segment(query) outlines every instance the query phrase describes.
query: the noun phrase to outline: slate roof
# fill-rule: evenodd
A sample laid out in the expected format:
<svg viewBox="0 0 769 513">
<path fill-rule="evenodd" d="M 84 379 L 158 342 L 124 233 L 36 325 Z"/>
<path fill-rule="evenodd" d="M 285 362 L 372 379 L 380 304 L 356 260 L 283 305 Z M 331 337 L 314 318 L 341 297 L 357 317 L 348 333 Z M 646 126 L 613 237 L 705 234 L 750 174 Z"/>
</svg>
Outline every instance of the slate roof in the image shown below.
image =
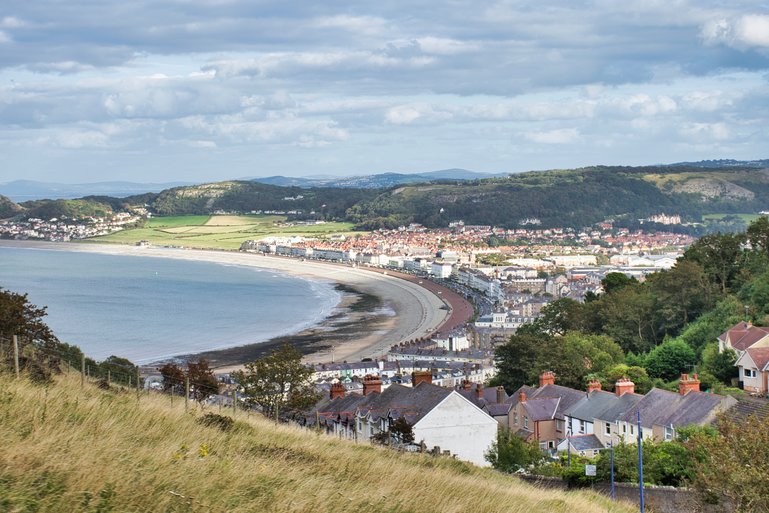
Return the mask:
<svg viewBox="0 0 769 513">
<path fill-rule="evenodd" d="M 733 398 L 701 392 L 691 391 L 685 395 L 654 388 L 635 405 L 618 419 L 630 423 L 636 422 L 636 411 L 640 411 L 642 426 L 649 428 L 654 425 L 663 426 L 672 425 L 676 427 L 694 424 L 701 425 L 711 423 L 715 418 L 716 412 L 723 406 L 727 407 L 737 401 Z"/>
<path fill-rule="evenodd" d="M 594 418 L 600 418 L 600 413 L 614 404 L 618 398 L 614 393 L 600 390 L 596 390 L 589 393 L 585 393 L 581 399 L 564 413 L 571 417 L 592 422 Z"/>
<path fill-rule="evenodd" d="M 564 412 L 571 408 L 585 396 L 585 392 L 554 384 L 552 385 L 549 384 L 542 387 L 537 388 L 531 395 L 527 394 L 527 403 L 529 398 L 543 399 L 544 398 L 556 398 L 560 399 L 553 417 L 563 420 L 564 416 Z"/>
<path fill-rule="evenodd" d="M 535 421 L 552 420 L 555 416 L 561 399 L 553 396 L 548 398 L 537 398 L 527 399 L 527 402 L 522 403 L 531 421 Z"/>
<path fill-rule="evenodd" d="M 570 444 L 574 450 L 578 451 L 599 450 L 606 448 L 594 434 L 585 435 L 573 435 L 570 439 Z"/>
<path fill-rule="evenodd" d="M 493 403 L 485 405 L 485 409 L 489 415 L 493 417 L 500 416 L 504 416 L 508 415 L 512 405 L 508 403 Z"/>
<path fill-rule="evenodd" d="M 412 425 L 416 424 L 424 415 L 430 411 L 448 396 L 454 390 L 437 386 L 424 381 L 414 388 L 393 384 L 380 394 L 369 394 L 370 400 L 360 405 L 360 415 L 369 415 L 375 421 L 389 414 L 395 418 L 403 417 Z"/>
<path fill-rule="evenodd" d="M 730 419 L 739 422 L 743 421 L 754 415 L 757 419 L 766 419 L 769 415 L 769 400 L 761 398 L 747 397 L 741 398 L 725 412 L 725 416 Z"/>
</svg>

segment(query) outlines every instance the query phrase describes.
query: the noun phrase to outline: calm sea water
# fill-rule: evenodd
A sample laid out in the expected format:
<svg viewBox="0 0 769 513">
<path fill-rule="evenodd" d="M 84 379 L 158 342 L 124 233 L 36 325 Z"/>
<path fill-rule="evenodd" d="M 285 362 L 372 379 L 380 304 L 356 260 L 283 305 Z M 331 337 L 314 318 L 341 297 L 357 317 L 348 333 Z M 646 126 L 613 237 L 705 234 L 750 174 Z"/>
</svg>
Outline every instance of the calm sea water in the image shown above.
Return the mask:
<svg viewBox="0 0 769 513">
<path fill-rule="evenodd" d="M 87 355 L 99 360 L 114 354 L 141 364 L 169 356 L 242 345 L 267 340 L 275 336 L 292 333 L 318 323 L 331 312 L 340 299 L 332 285 L 279 274 L 267 270 L 181 260 L 31 249 L 0 248 L 0 287 L 29 295 L 29 301 L 35 305 L 48 307 L 47 323 L 61 340 L 80 346 Z"/>
</svg>

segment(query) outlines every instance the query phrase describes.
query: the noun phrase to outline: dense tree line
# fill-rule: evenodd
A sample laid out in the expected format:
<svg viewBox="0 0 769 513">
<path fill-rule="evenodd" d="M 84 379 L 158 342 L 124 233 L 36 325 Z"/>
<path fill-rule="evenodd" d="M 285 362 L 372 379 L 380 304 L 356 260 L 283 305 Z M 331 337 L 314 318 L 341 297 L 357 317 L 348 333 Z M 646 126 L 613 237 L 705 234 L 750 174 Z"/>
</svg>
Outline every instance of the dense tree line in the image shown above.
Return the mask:
<svg viewBox="0 0 769 513">
<path fill-rule="evenodd" d="M 642 283 L 621 274 L 608 274 L 603 281 L 604 294 L 589 297 L 584 304 L 566 298 L 553 301 L 544 308 L 542 316 L 533 323 L 522 327 L 496 354 L 500 372 L 496 380 L 510 391 L 523 384 L 536 382 L 536 376 L 544 370 L 554 370 L 564 385 L 583 389 L 589 379 L 601 379 L 609 389 L 622 368 L 643 392 L 651 386 L 674 387 L 676 378 L 683 372 L 698 370 L 704 388 L 728 386 L 736 373 L 734 352 L 717 353 L 717 336 L 740 320 L 748 320 L 761 325 L 769 324 L 769 218 L 761 217 L 743 233 L 712 234 L 701 238 L 689 248 L 672 269 L 651 275 Z"/>
</svg>

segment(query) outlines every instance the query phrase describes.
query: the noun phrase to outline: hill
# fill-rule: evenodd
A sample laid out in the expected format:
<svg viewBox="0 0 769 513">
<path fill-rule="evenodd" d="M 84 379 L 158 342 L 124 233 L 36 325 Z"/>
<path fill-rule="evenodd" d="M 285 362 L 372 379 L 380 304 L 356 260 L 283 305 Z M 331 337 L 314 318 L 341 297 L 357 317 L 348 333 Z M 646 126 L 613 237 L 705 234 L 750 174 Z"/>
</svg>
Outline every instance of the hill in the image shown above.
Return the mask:
<svg viewBox="0 0 769 513">
<path fill-rule="evenodd" d="M 7 197 L 0 195 L 0 219 L 4 219 L 12 217 L 20 213 L 24 209 Z"/>
<path fill-rule="evenodd" d="M 415 222 L 431 227 L 446 226 L 450 221 L 461 220 L 468 224 L 492 225 L 513 228 L 532 222 L 541 227 L 585 227 L 608 218 L 633 222 L 659 212 L 681 215 L 689 220 L 699 221 L 702 214 L 715 213 L 749 213 L 769 209 L 769 175 L 766 170 L 755 168 L 724 168 L 710 169 L 680 166 L 638 167 L 601 167 L 531 172 L 499 178 L 462 182 L 406 185 L 386 191 L 369 201 L 358 204 L 348 212 L 349 219 L 367 228 L 388 227 Z"/>
<path fill-rule="evenodd" d="M 253 182 L 282 186 L 295 186 L 305 188 L 321 187 L 328 188 L 387 188 L 404 184 L 427 182 L 439 180 L 473 180 L 504 176 L 504 173 L 496 174 L 480 173 L 457 168 L 420 173 L 406 174 L 392 172 L 370 175 L 361 175 L 346 177 L 335 177 L 309 178 L 276 176 L 252 179 Z"/>
<path fill-rule="evenodd" d="M 526 485 L 515 478 L 445 458 L 399 453 L 385 449 L 351 443 L 286 426 L 278 426 L 260 417 L 247 419 L 242 412 L 230 431 L 201 425 L 199 413 L 186 414 L 179 398 L 172 406 L 169 396 L 137 396 L 132 392 L 104 391 L 90 385 L 81 389 L 79 373 L 60 376 L 56 385 L 44 389 L 0 372 L 0 435 L 5 443 L 0 455 L 0 511 L 188 511 L 192 512 L 311 511 L 318 513 L 344 511 L 393 512 L 469 511 L 526 513 L 564 511 L 575 513 L 600 511 L 629 512 L 632 508 L 589 493 L 546 491 Z"/>
</svg>

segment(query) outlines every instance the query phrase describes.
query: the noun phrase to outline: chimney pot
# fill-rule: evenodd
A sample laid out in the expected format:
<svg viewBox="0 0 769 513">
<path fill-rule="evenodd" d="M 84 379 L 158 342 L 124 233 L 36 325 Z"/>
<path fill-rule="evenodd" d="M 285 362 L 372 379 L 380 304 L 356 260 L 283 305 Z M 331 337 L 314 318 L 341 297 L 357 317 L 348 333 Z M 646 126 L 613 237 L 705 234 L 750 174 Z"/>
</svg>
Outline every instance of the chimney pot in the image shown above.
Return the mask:
<svg viewBox="0 0 769 513">
<path fill-rule="evenodd" d="M 332 383 L 330 391 L 330 399 L 332 400 L 338 397 L 343 398 L 345 395 L 345 389 L 343 383 Z"/>
<path fill-rule="evenodd" d="M 521 391 L 519 394 L 519 402 L 526 402 L 526 395 L 525 391 Z"/>
<path fill-rule="evenodd" d="M 593 391 L 598 390 L 602 390 L 602 386 L 600 381 L 598 380 L 591 380 L 588 385 L 587 389 L 587 393 L 591 393 Z"/>
<path fill-rule="evenodd" d="M 697 376 L 697 374 L 693 374 L 691 377 L 687 374 L 682 374 L 679 383 L 679 391 L 680 395 L 685 395 L 691 391 L 700 392 L 700 381 Z"/>
<path fill-rule="evenodd" d="M 496 399 L 498 404 L 504 403 L 504 402 L 506 398 L 506 393 L 504 387 L 500 386 L 496 386 Z"/>
<path fill-rule="evenodd" d="M 366 396 L 372 393 L 381 393 L 382 382 L 377 376 L 365 375 L 363 382 L 363 395 Z"/>
<path fill-rule="evenodd" d="M 483 397 L 483 388 L 481 384 L 477 384 L 476 387 L 476 394 L 478 399 L 482 399 Z"/>
<path fill-rule="evenodd" d="M 627 393 L 634 393 L 634 383 L 626 378 L 620 378 L 615 384 L 615 394 L 619 397 Z"/>
<path fill-rule="evenodd" d="M 417 386 L 423 382 L 432 383 L 432 371 L 412 371 L 412 388 Z"/>
<path fill-rule="evenodd" d="M 555 382 L 555 377 L 553 371 L 545 371 L 540 375 L 539 382 L 539 386 L 542 387 L 546 385 L 553 385 Z"/>
</svg>

